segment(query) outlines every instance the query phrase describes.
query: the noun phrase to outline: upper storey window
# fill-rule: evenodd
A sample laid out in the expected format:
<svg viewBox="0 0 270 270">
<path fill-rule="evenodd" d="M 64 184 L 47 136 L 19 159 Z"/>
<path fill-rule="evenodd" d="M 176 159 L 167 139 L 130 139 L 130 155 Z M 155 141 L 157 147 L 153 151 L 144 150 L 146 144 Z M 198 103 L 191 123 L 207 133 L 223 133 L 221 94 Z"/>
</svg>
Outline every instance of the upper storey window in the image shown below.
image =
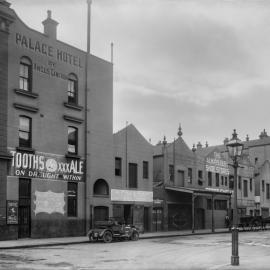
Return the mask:
<svg viewBox="0 0 270 270">
<path fill-rule="evenodd" d="M 74 127 L 70 126 L 68 128 L 68 153 L 71 154 L 75 154 L 75 156 L 78 152 L 78 129 Z"/>
<path fill-rule="evenodd" d="M 26 147 L 30 148 L 32 144 L 31 140 L 32 138 L 32 123 L 31 118 L 24 116 L 20 116 L 19 119 L 19 147 Z"/>
<path fill-rule="evenodd" d="M 32 63 L 30 59 L 26 57 L 22 57 L 20 61 L 20 65 L 19 82 L 20 90 L 29 91 L 30 93 L 32 86 Z"/>
<path fill-rule="evenodd" d="M 74 74 L 70 74 L 69 76 L 68 83 L 68 103 L 71 104 L 77 104 L 78 100 L 78 82 L 77 78 Z"/>
</svg>

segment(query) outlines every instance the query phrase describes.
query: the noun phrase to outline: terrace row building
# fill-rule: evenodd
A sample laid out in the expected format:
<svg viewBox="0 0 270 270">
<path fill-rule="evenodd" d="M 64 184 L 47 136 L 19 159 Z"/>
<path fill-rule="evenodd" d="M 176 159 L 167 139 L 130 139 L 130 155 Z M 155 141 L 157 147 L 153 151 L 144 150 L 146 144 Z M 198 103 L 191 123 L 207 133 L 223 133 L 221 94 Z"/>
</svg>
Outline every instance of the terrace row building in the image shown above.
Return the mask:
<svg viewBox="0 0 270 270">
<path fill-rule="evenodd" d="M 170 143 L 165 140 L 154 146 L 146 140 L 132 123 L 113 135 L 113 64 L 63 42 L 57 39 L 57 22 L 53 19 L 50 10 L 44 22 L 44 33 L 37 32 L 24 24 L 6 1 L 0 0 L 0 190 L 0 240 L 9 239 L 85 235 L 88 229 L 98 220 L 103 220 L 112 216 L 136 225 L 143 231 L 194 229 L 224 227 L 225 216 L 231 212 L 233 182 L 232 169 L 224 145 L 202 147 L 200 143 L 190 149 L 184 141 L 180 127 L 177 139 Z M 245 140 L 245 153 L 239 170 L 238 189 L 238 204 L 240 215 L 269 215 L 270 199 L 270 139 L 264 130 L 258 140 Z"/>
</svg>

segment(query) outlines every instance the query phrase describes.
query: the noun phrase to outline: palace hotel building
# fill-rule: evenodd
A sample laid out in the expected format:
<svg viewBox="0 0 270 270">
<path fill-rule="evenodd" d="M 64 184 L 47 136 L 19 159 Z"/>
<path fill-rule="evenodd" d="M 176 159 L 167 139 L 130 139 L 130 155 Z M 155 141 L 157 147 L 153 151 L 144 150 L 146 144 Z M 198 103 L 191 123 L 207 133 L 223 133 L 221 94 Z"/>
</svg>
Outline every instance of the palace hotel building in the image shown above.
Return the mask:
<svg viewBox="0 0 270 270">
<path fill-rule="evenodd" d="M 98 196 L 93 196 L 94 190 L 99 194 L 104 186 L 108 187 L 114 176 L 113 141 L 112 128 L 113 106 L 113 64 L 79 49 L 57 40 L 57 22 L 53 20 L 50 10 L 44 22 L 44 33 L 37 32 L 25 25 L 11 8 L 9 3 L 2 0 L 0 4 L 0 190 L 0 239 L 14 239 L 26 237 L 49 237 L 79 235 L 84 235 L 91 224 L 95 207 L 100 202 Z M 102 203 L 109 205 L 110 198 L 105 196 Z"/>
</svg>

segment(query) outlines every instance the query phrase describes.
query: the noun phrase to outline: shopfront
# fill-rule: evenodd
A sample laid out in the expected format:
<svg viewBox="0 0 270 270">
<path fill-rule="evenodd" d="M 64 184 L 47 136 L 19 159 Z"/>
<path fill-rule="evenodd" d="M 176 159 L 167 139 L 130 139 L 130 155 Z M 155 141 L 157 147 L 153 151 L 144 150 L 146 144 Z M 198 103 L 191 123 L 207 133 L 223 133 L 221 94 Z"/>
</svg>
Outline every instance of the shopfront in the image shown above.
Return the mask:
<svg viewBox="0 0 270 270">
<path fill-rule="evenodd" d="M 153 192 L 148 191 L 126 190 L 115 189 L 111 189 L 111 199 L 113 207 L 113 217 L 117 218 L 126 224 L 132 224 L 138 227 L 141 232 L 151 231 L 152 223 L 152 217 L 151 212 L 152 214 L 153 196 Z"/>
</svg>

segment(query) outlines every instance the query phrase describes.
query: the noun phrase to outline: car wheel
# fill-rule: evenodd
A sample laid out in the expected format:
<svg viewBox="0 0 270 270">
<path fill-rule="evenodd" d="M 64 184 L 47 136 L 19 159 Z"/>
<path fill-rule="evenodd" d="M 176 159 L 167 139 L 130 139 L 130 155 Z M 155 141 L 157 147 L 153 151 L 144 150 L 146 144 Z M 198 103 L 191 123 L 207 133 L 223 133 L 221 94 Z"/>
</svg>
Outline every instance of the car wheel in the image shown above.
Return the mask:
<svg viewBox="0 0 270 270">
<path fill-rule="evenodd" d="M 139 233 L 137 232 L 133 232 L 131 238 L 132 241 L 137 241 L 139 238 Z"/>
<path fill-rule="evenodd" d="M 103 236 L 103 240 L 105 243 L 109 243 L 112 242 L 113 237 L 111 232 L 109 231 L 105 231 L 107 232 L 104 232 Z"/>
</svg>

